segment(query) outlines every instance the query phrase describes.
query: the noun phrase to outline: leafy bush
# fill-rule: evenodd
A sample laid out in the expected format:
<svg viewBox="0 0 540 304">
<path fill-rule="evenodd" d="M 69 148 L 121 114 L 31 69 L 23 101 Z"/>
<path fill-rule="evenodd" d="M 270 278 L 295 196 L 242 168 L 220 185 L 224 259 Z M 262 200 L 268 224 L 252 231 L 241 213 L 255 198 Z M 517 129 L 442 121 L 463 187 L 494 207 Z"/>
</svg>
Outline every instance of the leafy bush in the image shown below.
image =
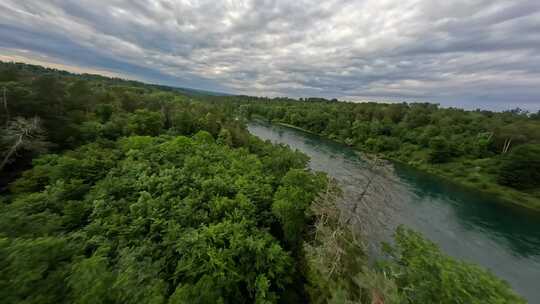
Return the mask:
<svg viewBox="0 0 540 304">
<path fill-rule="evenodd" d="M 163 127 L 163 121 L 162 117 L 160 113 L 146 110 L 137 110 L 129 116 L 128 121 L 127 129 L 129 134 L 136 135 L 150 135 L 154 136 L 158 135 Z"/>
<path fill-rule="evenodd" d="M 396 231 L 395 238 L 395 246 L 386 245 L 385 250 L 388 254 L 390 260 L 383 263 L 382 269 L 392 277 L 396 283 L 405 303 L 487 303 L 525 303 L 525 300 L 516 295 L 507 283 L 500 280 L 491 273 L 475 265 L 457 260 L 443 254 L 435 244 L 425 239 L 420 234 L 400 226 Z"/>
<path fill-rule="evenodd" d="M 320 189 L 324 188 L 324 176 L 320 175 L 316 176 L 309 172 L 303 170 L 293 169 L 288 172 L 283 178 L 280 186 L 274 196 L 274 201 L 272 205 L 272 212 L 279 220 L 281 224 L 285 239 L 291 247 L 296 248 L 300 245 L 307 225 L 310 219 L 310 215 L 309 208 L 316 195 Z"/>
<path fill-rule="evenodd" d="M 438 136 L 433 138 L 429 142 L 429 146 L 431 150 L 428 156 L 429 158 L 429 162 L 434 163 L 442 163 L 446 162 L 451 158 L 453 154 L 451 149 L 449 145 L 444 138 Z"/>
<path fill-rule="evenodd" d="M 518 189 L 528 189 L 538 187 L 540 186 L 540 145 L 527 144 L 519 146 L 512 150 L 507 156 L 503 158 L 503 162 L 501 166 L 498 178 L 498 183 Z"/>
</svg>

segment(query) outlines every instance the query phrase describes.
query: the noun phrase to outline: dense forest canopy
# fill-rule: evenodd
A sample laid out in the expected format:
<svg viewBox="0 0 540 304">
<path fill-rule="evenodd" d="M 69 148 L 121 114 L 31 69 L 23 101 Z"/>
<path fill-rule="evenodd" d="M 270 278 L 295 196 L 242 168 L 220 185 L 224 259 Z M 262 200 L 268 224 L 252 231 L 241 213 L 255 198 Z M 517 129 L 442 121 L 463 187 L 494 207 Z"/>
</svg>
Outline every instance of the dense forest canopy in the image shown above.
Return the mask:
<svg viewBox="0 0 540 304">
<path fill-rule="evenodd" d="M 475 116 L 484 117 L 476 127 L 481 128 L 492 120 L 506 119 L 502 127 L 513 135 L 513 128 L 536 128 L 532 119 L 513 113 L 494 114 L 440 110 L 428 105 L 364 105 L 374 110 L 361 114 L 369 116 L 369 137 L 362 141 L 348 128 L 355 111 L 338 111 L 338 107 L 356 107 L 350 104 L 329 104 L 318 100 L 292 104 L 288 101 L 256 104 L 241 97 L 192 95 L 174 89 L 91 75 L 79 75 L 22 64 L 2 63 L 0 67 L 0 87 L 2 91 L 1 143 L 2 151 L 0 215 L 0 297 L 7 303 L 444 303 L 524 303 L 506 284 L 484 269 L 446 257 L 435 245 L 405 227 L 396 231 L 395 245 L 387 245 L 376 263 L 369 259 L 361 237 L 344 224 L 335 203 L 340 191 L 325 175 L 307 170 L 307 156 L 286 147 L 261 141 L 248 133 L 240 117 L 257 115 L 298 125 L 331 137 L 354 140 L 351 144 L 364 145 L 370 140 L 396 141 L 395 131 L 407 127 L 418 134 L 427 132 L 435 112 L 448 121 L 446 114 L 455 112 L 464 115 L 462 138 L 474 132 Z M 512 138 L 505 167 L 526 170 L 521 161 L 536 153 L 534 134 L 527 133 L 526 138 Z M 490 138 L 505 138 L 498 133 L 487 136 L 485 143 L 463 143 L 466 153 L 499 155 L 500 146 Z M 535 186 L 517 181 L 520 177 L 506 176 L 501 183 Z M 423 142 L 410 143 L 412 155 Z M 383 116 L 374 120 L 382 108 L 392 123 Z M 434 138 L 450 132 L 436 129 Z M 432 150 L 443 144 L 427 142 Z M 344 115 L 334 121 L 331 115 Z M 451 119 L 445 126 L 454 127 Z M 451 159 L 459 156 L 452 152 Z"/>
</svg>

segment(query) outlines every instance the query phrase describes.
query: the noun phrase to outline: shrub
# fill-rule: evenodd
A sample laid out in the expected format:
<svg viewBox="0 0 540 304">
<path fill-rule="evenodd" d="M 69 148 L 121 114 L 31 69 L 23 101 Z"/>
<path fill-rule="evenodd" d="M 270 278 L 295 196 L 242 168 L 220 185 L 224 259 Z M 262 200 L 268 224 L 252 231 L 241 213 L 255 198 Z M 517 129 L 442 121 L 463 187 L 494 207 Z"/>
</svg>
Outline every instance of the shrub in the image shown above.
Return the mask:
<svg viewBox="0 0 540 304">
<path fill-rule="evenodd" d="M 497 180 L 499 184 L 512 187 L 518 189 L 530 189 L 540 186 L 540 145 L 537 144 L 520 145 L 510 152 L 503 160 Z"/>
<path fill-rule="evenodd" d="M 418 233 L 400 226 L 396 231 L 395 238 L 395 247 L 386 244 L 384 248 L 389 257 L 389 261 L 382 263 L 382 269 L 394 279 L 406 303 L 468 303 L 472 304 L 479 303 L 506 303 L 510 304 L 525 303 L 524 299 L 515 294 L 507 283 L 495 277 L 492 273 L 472 264 L 460 261 L 443 254 L 435 244 L 425 239 Z"/>
</svg>

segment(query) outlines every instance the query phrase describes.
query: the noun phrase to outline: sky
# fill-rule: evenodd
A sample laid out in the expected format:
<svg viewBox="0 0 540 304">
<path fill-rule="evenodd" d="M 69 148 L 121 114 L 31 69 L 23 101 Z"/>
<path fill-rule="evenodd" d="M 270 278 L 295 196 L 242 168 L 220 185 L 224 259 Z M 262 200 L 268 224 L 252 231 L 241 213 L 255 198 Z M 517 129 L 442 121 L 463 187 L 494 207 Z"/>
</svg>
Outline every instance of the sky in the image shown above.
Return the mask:
<svg viewBox="0 0 540 304">
<path fill-rule="evenodd" d="M 91 0 L 0 0 L 0 60 L 25 62 L 50 66 L 79 73 L 88 72 L 180 87 L 188 87 L 228 93 L 263 96 L 322 97 L 353 101 L 410 101 L 435 102 L 445 106 L 502 110 L 519 107 L 533 111 L 540 110 L 540 0 L 534 0 L 225 0 Z"/>
</svg>

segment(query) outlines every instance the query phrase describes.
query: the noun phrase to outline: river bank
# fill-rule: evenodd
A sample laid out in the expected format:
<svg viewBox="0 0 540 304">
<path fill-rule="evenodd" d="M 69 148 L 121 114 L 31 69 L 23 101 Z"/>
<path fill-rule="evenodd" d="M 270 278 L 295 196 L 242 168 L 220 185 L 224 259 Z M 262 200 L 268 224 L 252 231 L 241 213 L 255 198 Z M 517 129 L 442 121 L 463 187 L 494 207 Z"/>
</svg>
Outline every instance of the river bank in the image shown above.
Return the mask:
<svg viewBox="0 0 540 304">
<path fill-rule="evenodd" d="M 487 195 L 492 195 L 499 201 L 498 203 L 515 208 L 520 208 L 540 214 L 540 199 L 531 194 L 500 185 L 493 181 L 491 177 L 481 173 L 474 161 L 454 162 L 449 162 L 445 164 L 434 165 L 409 161 L 394 156 L 389 153 L 377 153 L 377 156 L 394 162 L 398 162 L 403 165 L 406 165 L 430 174 L 437 176 L 457 185 L 477 191 Z M 361 153 L 365 153 L 346 143 L 338 140 L 326 137 L 322 135 L 300 127 L 286 123 L 280 122 L 272 122 L 272 123 L 322 137 L 347 146 Z M 464 170 L 464 162 L 469 168 L 474 166 L 474 170 Z"/>
<path fill-rule="evenodd" d="M 383 210 L 390 206 L 391 212 L 386 224 L 390 228 L 402 224 L 418 231 L 441 247 L 445 253 L 457 258 L 482 265 L 510 283 L 517 291 L 528 299 L 530 303 L 540 303 L 540 293 L 536 285 L 538 274 L 540 270 L 540 217 L 522 208 L 510 208 L 501 204 L 491 195 L 486 195 L 474 189 L 461 186 L 448 180 L 396 161 L 391 179 L 380 178 L 373 186 L 382 191 L 380 195 L 387 199 L 384 204 L 379 205 Z M 304 153 L 310 157 L 310 168 L 315 171 L 325 172 L 337 181 L 343 192 L 345 204 L 353 206 L 362 193 L 367 180 L 369 167 L 355 150 L 334 140 L 329 140 L 312 132 L 307 132 L 277 124 L 270 124 L 266 121 L 248 123 L 249 132 L 264 140 L 285 144 Z M 379 196 L 375 194 L 373 202 L 378 202 Z M 376 214 L 377 210 L 370 214 L 370 218 Z"/>
<path fill-rule="evenodd" d="M 486 195 L 494 196 L 498 201 L 498 203 L 511 207 L 515 207 L 540 214 L 540 199 L 537 198 L 527 193 L 522 192 L 490 182 L 487 182 L 485 177 L 481 175 L 473 173 L 467 176 L 460 172 L 458 173 L 454 170 L 451 171 L 438 168 L 438 167 L 426 164 L 417 164 L 404 161 L 398 158 L 382 155 L 386 159 L 408 166 L 443 179 L 447 181 L 466 188 L 480 192 Z M 453 166 L 457 166 L 460 164 L 450 162 L 445 165 L 449 167 Z"/>
</svg>

